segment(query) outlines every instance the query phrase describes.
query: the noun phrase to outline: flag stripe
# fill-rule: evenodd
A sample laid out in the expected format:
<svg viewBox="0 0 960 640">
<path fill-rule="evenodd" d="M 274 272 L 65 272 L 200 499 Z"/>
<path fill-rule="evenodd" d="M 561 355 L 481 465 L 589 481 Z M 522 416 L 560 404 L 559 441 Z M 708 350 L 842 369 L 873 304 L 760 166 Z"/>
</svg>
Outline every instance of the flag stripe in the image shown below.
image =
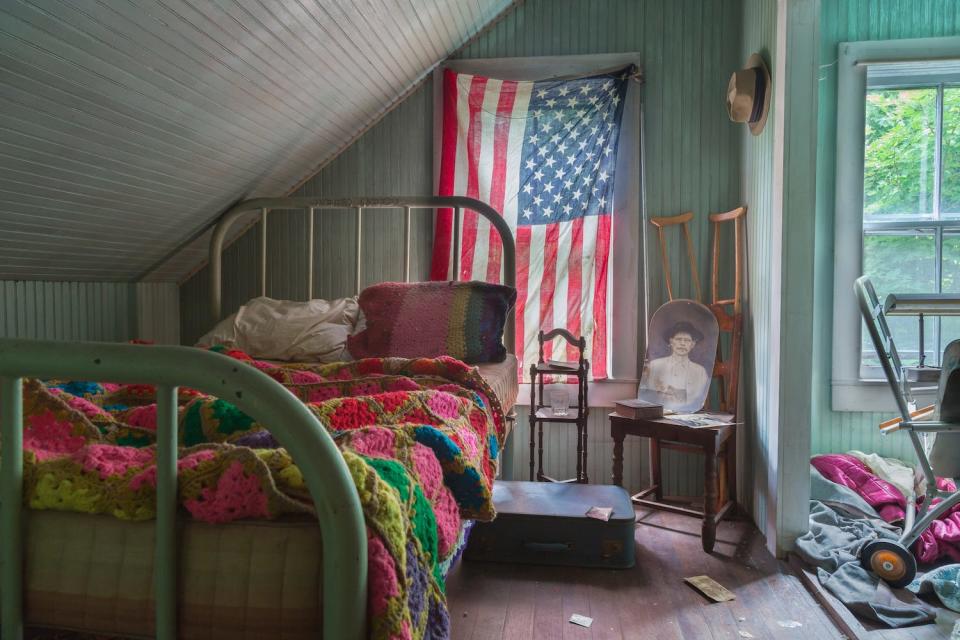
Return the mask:
<svg viewBox="0 0 960 640">
<path fill-rule="evenodd" d="M 559 235 L 559 225 L 555 224 L 545 225 L 544 246 L 542 257 L 542 274 L 540 288 L 540 328 L 544 331 L 551 331 L 554 327 L 554 320 L 553 311 L 556 286 L 557 259 Z M 552 344 L 544 344 L 544 358 L 552 358 Z"/>
<path fill-rule="evenodd" d="M 566 327 L 575 336 L 581 335 L 581 310 L 583 306 L 582 276 L 583 254 L 583 236 L 584 218 L 573 220 L 569 254 L 567 262 L 568 284 L 566 311 Z M 567 360 L 574 361 L 578 356 L 578 351 L 576 347 L 568 344 L 567 353 Z"/>
<path fill-rule="evenodd" d="M 513 107 L 516 96 L 517 83 L 505 81 L 501 88 L 497 106 L 497 119 L 495 124 L 494 143 L 494 160 L 489 203 L 498 211 L 503 211 L 507 178 L 507 162 L 508 136 L 511 130 Z M 502 251 L 502 245 L 496 229 L 491 226 L 488 238 L 489 254 L 486 277 L 487 282 L 498 282 L 500 278 Z"/>
<path fill-rule="evenodd" d="M 518 291 L 515 316 L 515 351 L 523 359 L 520 366 L 531 361 L 525 359 L 525 350 L 526 344 L 525 340 L 526 314 L 529 286 L 528 288 L 529 276 L 531 233 L 531 227 L 518 227 L 516 234 L 516 257 L 517 269 L 516 286 Z M 520 374 L 521 378 L 526 374 L 521 368 Z"/>
<path fill-rule="evenodd" d="M 457 133 L 458 126 L 457 111 L 457 74 L 448 69 L 443 73 L 443 109 L 441 155 L 441 165 L 438 191 L 441 196 L 455 195 L 454 186 L 456 167 Z M 446 280 L 449 275 L 453 210 L 449 208 L 437 210 L 437 216 L 430 276 L 432 280 Z"/>
<path fill-rule="evenodd" d="M 607 378 L 607 289 L 608 263 L 611 235 L 611 216 L 598 216 L 597 250 L 595 262 L 595 279 L 593 348 L 594 378 Z"/>
<path fill-rule="evenodd" d="M 479 199 L 480 195 L 480 159 L 482 131 L 482 110 L 488 78 L 480 76 L 472 76 L 467 101 L 467 134 L 466 138 L 467 166 L 466 196 Z M 477 214 L 471 211 L 464 211 L 461 223 L 461 250 L 460 273 L 456 275 L 458 279 L 471 279 L 477 233 Z"/>
</svg>

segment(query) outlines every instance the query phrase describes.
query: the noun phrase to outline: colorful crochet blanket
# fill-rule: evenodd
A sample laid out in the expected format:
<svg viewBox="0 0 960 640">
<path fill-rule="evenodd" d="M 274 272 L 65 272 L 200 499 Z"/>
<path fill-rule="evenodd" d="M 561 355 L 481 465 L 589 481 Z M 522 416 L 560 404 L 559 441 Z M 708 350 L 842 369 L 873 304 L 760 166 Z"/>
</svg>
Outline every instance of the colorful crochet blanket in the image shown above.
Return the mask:
<svg viewBox="0 0 960 640">
<path fill-rule="evenodd" d="M 255 361 L 242 353 L 217 349 L 264 371 L 304 401 L 336 441 L 355 481 L 368 528 L 369 583 L 368 604 L 370 638 L 446 638 L 449 625 L 443 592 L 443 571 L 457 547 L 461 518 L 492 519 L 492 484 L 503 435 L 504 415 L 488 386 L 471 367 L 452 359 L 373 359 L 319 366 L 281 365 Z M 54 509 L 113 515 L 121 519 L 142 520 L 154 518 L 156 474 L 154 438 L 157 420 L 154 391 L 150 386 L 27 380 L 24 390 L 25 503 L 34 509 Z M 286 514 L 312 514 L 312 505 L 298 466 L 267 429 L 225 400 L 188 389 L 179 390 L 179 433 L 178 488 L 180 505 L 195 519 L 218 524 L 244 518 L 273 518 Z"/>
</svg>

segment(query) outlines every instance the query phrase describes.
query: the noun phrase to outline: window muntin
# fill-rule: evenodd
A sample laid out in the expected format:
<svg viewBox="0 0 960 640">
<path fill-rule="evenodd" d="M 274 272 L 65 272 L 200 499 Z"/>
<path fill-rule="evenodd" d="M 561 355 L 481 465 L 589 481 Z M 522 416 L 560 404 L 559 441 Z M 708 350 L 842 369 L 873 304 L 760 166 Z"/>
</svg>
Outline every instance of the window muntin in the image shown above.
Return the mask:
<svg viewBox="0 0 960 640">
<path fill-rule="evenodd" d="M 865 97 L 863 232 L 863 273 L 871 277 L 882 300 L 889 293 L 941 293 L 960 292 L 960 117 L 960 86 L 930 82 L 918 85 L 870 86 Z M 936 365 L 947 342 L 960 335 L 960 319 L 924 318 L 924 348 L 927 364 Z M 904 365 L 919 364 L 919 320 L 912 317 L 890 318 L 890 325 Z M 861 330 L 861 379 L 882 378 L 882 373 L 866 331 Z"/>
</svg>

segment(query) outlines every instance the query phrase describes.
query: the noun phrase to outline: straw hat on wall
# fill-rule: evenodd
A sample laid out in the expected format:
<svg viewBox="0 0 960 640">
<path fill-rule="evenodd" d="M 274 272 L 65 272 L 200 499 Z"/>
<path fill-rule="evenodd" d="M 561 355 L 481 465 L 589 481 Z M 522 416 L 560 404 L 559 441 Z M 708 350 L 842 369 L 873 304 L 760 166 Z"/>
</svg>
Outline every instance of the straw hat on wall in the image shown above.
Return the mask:
<svg viewBox="0 0 960 640">
<path fill-rule="evenodd" d="M 727 95 L 727 109 L 731 121 L 736 122 L 747 123 L 753 135 L 759 135 L 763 129 L 767 119 L 771 93 L 771 77 L 768 69 L 762 57 L 756 52 L 749 57 L 745 68 L 733 73 L 728 84 Z"/>
</svg>

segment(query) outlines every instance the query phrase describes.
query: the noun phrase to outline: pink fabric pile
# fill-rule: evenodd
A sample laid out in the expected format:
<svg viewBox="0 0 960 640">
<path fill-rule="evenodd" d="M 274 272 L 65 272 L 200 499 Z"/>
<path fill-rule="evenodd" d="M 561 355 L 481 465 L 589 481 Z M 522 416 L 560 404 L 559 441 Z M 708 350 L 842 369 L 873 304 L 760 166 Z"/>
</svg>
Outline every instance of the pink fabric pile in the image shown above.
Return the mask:
<svg viewBox="0 0 960 640">
<path fill-rule="evenodd" d="M 867 465 L 852 455 L 844 454 L 826 454 L 812 457 L 811 463 L 825 478 L 852 489 L 874 507 L 883 520 L 890 523 L 904 521 L 907 500 L 901 491 L 890 483 L 874 474 Z M 912 551 L 920 563 L 928 564 L 947 557 L 954 562 L 960 562 L 960 505 L 957 505 L 932 523 L 913 546 Z M 937 477 L 937 488 L 946 491 L 956 491 L 956 485 L 951 479 Z M 934 505 L 941 500 L 934 499 Z M 917 501 L 923 501 L 922 495 Z M 916 510 L 916 505 L 910 505 Z"/>
</svg>

